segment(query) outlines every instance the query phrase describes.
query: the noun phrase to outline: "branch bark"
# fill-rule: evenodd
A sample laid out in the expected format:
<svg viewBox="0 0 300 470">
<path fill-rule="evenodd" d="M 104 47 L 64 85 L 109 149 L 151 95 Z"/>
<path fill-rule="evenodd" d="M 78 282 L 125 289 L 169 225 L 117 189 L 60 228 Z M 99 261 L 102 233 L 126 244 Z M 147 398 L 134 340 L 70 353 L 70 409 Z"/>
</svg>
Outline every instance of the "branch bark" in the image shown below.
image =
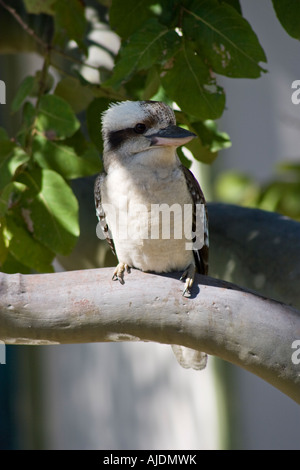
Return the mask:
<svg viewBox="0 0 300 470">
<path fill-rule="evenodd" d="M 220 278 L 254 290 L 265 296 L 270 297 L 300 309 L 300 223 L 277 213 L 225 204 L 211 203 L 209 207 L 210 237 L 210 267 L 209 274 L 214 277 Z"/>
<path fill-rule="evenodd" d="M 10 344 L 40 344 L 121 341 L 152 341 L 169 344 L 178 344 L 203 351 L 236 364 L 259 376 L 300 404 L 300 366 L 292 363 L 292 342 L 300 337 L 300 312 L 290 306 L 268 299 L 229 283 L 207 277 L 197 276 L 191 299 L 182 296 L 182 283 L 178 281 L 179 274 L 163 275 L 148 274 L 133 270 L 126 278 L 125 287 L 111 280 L 112 268 L 35 275 L 0 274 L 0 339 Z"/>
</svg>

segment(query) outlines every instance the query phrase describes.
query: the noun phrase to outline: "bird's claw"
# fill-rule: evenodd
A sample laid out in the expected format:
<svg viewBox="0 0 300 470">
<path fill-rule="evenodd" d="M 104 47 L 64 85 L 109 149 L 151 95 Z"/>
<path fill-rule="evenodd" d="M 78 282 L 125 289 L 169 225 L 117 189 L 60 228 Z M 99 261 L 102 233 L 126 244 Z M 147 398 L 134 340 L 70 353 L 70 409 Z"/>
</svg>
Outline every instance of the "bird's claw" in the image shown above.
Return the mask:
<svg viewBox="0 0 300 470">
<path fill-rule="evenodd" d="M 121 262 L 121 263 L 118 264 L 114 271 L 112 278 L 112 280 L 119 280 L 120 284 L 124 285 L 125 284 L 124 277 L 125 269 L 127 273 L 131 273 L 131 269 L 129 265 Z"/>
<path fill-rule="evenodd" d="M 192 264 L 190 264 L 185 270 L 180 278 L 181 281 L 185 280 L 185 286 L 182 294 L 183 296 L 190 295 L 192 286 L 194 281 L 195 271 L 195 266 Z"/>
</svg>

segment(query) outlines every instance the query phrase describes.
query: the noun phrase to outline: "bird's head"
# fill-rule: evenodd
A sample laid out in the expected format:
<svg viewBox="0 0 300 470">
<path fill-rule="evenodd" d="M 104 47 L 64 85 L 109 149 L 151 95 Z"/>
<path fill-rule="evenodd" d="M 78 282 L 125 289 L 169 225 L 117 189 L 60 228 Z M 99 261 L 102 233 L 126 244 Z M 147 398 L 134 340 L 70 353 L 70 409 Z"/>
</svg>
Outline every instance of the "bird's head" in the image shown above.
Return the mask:
<svg viewBox="0 0 300 470">
<path fill-rule="evenodd" d="M 187 143 L 197 135 L 176 125 L 175 115 L 172 109 L 164 103 L 156 101 L 124 101 L 112 105 L 102 114 L 102 130 L 104 145 L 104 154 L 110 152 L 124 159 L 131 158 L 138 154 L 142 154 L 140 158 L 146 158 L 145 155 L 150 156 L 158 155 L 157 149 L 160 149 L 160 155 L 162 155 L 162 148 L 165 148 L 166 152 L 175 155 L 175 148 Z"/>
</svg>

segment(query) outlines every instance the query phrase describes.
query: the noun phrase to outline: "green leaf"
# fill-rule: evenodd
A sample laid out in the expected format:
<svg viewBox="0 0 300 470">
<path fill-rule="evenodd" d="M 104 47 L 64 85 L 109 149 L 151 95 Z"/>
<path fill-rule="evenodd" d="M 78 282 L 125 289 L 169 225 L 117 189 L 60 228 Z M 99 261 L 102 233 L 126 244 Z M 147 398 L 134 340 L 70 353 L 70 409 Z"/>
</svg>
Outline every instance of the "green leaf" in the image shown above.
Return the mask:
<svg viewBox="0 0 300 470">
<path fill-rule="evenodd" d="M 148 73 L 142 95 L 142 100 L 149 100 L 158 93 L 158 92 L 160 85 L 160 77 L 159 75 L 158 68 L 154 66 L 150 69 Z"/>
<path fill-rule="evenodd" d="M 26 214 L 25 221 L 32 232 L 34 237 L 53 252 L 65 255 L 69 254 L 72 250 L 77 240 L 79 234 L 78 215 L 78 202 L 71 189 L 62 176 L 54 171 L 47 169 L 36 169 L 30 172 L 25 172 L 20 176 L 19 181 L 26 185 L 30 189 L 24 193 L 23 201 L 23 217 L 25 208 Z"/>
<path fill-rule="evenodd" d="M 27 188 L 24 184 L 16 182 L 12 182 L 5 186 L 3 190 L 0 194 L 0 218 L 4 216 L 7 212 L 12 209 L 20 202 L 21 196 Z"/>
<path fill-rule="evenodd" d="M 40 100 L 36 124 L 37 129 L 45 133 L 53 139 L 61 139 L 73 135 L 80 126 L 80 124 L 75 115 L 70 105 L 66 101 L 59 97 L 54 95 L 43 95 Z"/>
<path fill-rule="evenodd" d="M 215 122 L 210 120 L 202 122 L 193 122 L 190 129 L 198 135 L 199 139 L 194 139 L 189 143 L 186 146 L 193 154 L 196 159 L 204 163 L 211 164 L 216 158 L 218 154 L 218 151 L 231 146 L 231 142 L 228 135 L 224 132 L 218 132 L 217 126 Z"/>
<path fill-rule="evenodd" d="M 153 15 L 149 7 L 151 4 L 156 3 L 152 0 L 113 0 L 112 5 L 109 11 L 110 21 L 111 28 L 117 32 L 117 34 L 123 38 L 127 38 L 141 27 L 145 21 Z"/>
<path fill-rule="evenodd" d="M 73 110 L 76 114 L 86 109 L 90 103 L 94 98 L 94 94 L 88 86 L 83 86 L 77 78 L 71 77 L 66 77 L 61 80 L 57 85 L 55 91 L 55 95 L 60 97 L 69 103 Z"/>
<path fill-rule="evenodd" d="M 176 151 L 181 162 L 186 168 L 190 168 L 192 164 L 192 161 L 186 157 L 185 153 L 183 152 L 182 147 L 178 147 Z"/>
<path fill-rule="evenodd" d="M 82 157 L 78 156 L 73 148 L 56 141 L 51 141 L 40 135 L 34 137 L 33 146 L 33 157 L 40 167 L 54 170 L 66 179 L 72 179 L 97 174 L 101 169 L 101 163 L 99 155 L 95 148 L 87 145 Z"/>
<path fill-rule="evenodd" d="M 7 133 L 5 129 L 1 127 L 0 128 L 0 141 L 5 140 L 9 140 L 9 138 Z"/>
<path fill-rule="evenodd" d="M 141 70 L 147 70 L 155 64 L 165 62 L 172 56 L 179 45 L 179 36 L 173 31 L 158 23 L 157 19 L 149 19 L 142 28 L 131 36 L 121 49 L 120 53 L 120 57 L 116 63 L 112 77 L 103 85 L 110 86 L 117 88 L 130 79 L 133 74 Z"/>
<path fill-rule="evenodd" d="M 89 106 L 86 113 L 87 125 L 89 136 L 91 140 L 96 146 L 98 150 L 103 151 L 103 144 L 101 130 L 101 115 L 108 107 L 112 100 L 105 98 L 96 98 Z"/>
<path fill-rule="evenodd" d="M 191 115 L 202 120 L 219 118 L 222 114 L 225 104 L 225 97 L 222 88 L 217 86 L 215 80 L 210 77 L 209 71 L 199 56 L 195 54 L 194 50 L 184 43 L 183 46 L 174 58 L 174 62 L 171 68 L 167 69 L 162 80 L 162 84 L 169 98 L 176 102 L 182 110 Z"/>
<path fill-rule="evenodd" d="M 26 229 L 18 219 L 12 216 L 8 216 L 6 219 L 6 225 L 3 232 L 5 241 L 8 245 L 9 251 L 17 261 L 31 268 L 40 272 L 54 272 L 53 268 L 51 265 L 54 257 L 54 253 L 50 251 L 39 243 Z"/>
<path fill-rule="evenodd" d="M 49 93 L 54 84 L 54 78 L 52 74 L 48 72 L 44 76 L 44 72 L 40 70 L 37 70 L 34 76 L 34 84 L 32 89 L 29 94 L 32 97 L 37 97 L 40 95 L 41 91 L 41 84 L 43 93 Z"/>
<path fill-rule="evenodd" d="M 27 97 L 29 95 L 30 95 L 34 87 L 35 83 L 35 78 L 32 76 L 27 76 L 22 82 L 13 100 L 11 107 L 12 111 L 15 112 L 19 109 L 24 101 Z"/>
<path fill-rule="evenodd" d="M 50 15 L 54 13 L 54 12 L 52 7 L 55 1 L 56 0 L 24 0 L 25 6 L 28 13 L 35 14 L 45 13 Z"/>
<path fill-rule="evenodd" d="M 0 268 L 1 266 L 0 270 L 3 272 L 5 272 L 2 267 L 7 258 L 9 252 L 8 251 L 8 247 L 5 239 L 4 238 L 4 234 L 3 234 L 5 226 L 5 218 L 0 216 Z"/>
<path fill-rule="evenodd" d="M 34 106 L 33 106 L 31 102 L 27 101 L 26 101 L 22 109 L 22 122 L 21 127 L 18 133 L 17 134 L 17 140 L 20 144 L 21 146 L 25 148 L 27 144 L 28 140 L 28 135 L 32 132 L 36 115 L 36 111 Z"/>
<path fill-rule="evenodd" d="M 19 147 L 14 143 L 3 139 L 0 143 L 0 190 L 9 183 L 14 175 L 19 166 L 29 161 L 29 156 Z"/>
<path fill-rule="evenodd" d="M 200 53 L 206 57 L 214 72 L 231 77 L 248 78 L 258 78 L 265 70 L 259 65 L 259 61 L 266 62 L 266 57 L 264 51 L 260 45 L 256 35 L 247 21 L 233 8 L 225 4 L 220 5 L 217 0 L 196 0 L 186 12 L 183 19 L 183 32 L 185 36 L 194 39 Z"/>
<path fill-rule="evenodd" d="M 241 11 L 240 1 L 238 0 L 219 0 L 219 3 L 222 4 L 222 3 L 226 3 L 236 9 L 237 12 L 241 15 L 242 15 L 242 9 Z"/>
<path fill-rule="evenodd" d="M 204 146 L 209 149 L 213 153 L 223 149 L 231 147 L 231 142 L 229 137 L 227 133 L 218 131 L 217 126 L 215 122 L 211 120 L 207 120 L 203 122 L 193 122 L 192 126 L 195 131 L 200 138 Z"/>
<path fill-rule="evenodd" d="M 23 124 L 26 129 L 27 129 L 32 126 L 35 118 L 35 109 L 31 102 L 27 101 L 29 102 L 25 102 L 23 109 Z"/>
<path fill-rule="evenodd" d="M 61 39 L 63 38 L 67 41 L 74 40 L 87 56 L 87 48 L 83 41 L 87 26 L 87 23 L 85 17 L 85 12 L 84 3 L 80 0 L 57 0 L 54 5 L 55 15 L 54 14 L 55 26 L 55 42 L 63 46 Z"/>
<path fill-rule="evenodd" d="M 7 249 L 5 258 L 3 262 L 0 261 L 1 269 L 1 271 L 10 274 L 18 273 L 27 274 L 31 273 L 31 269 L 18 261 L 16 259 Z"/>
<path fill-rule="evenodd" d="M 300 4 L 298 0 L 289 1 L 283 0 L 272 0 L 275 11 L 278 19 L 283 27 L 290 36 L 299 40 L 300 40 L 300 24 L 299 20 L 300 14 Z"/>
</svg>

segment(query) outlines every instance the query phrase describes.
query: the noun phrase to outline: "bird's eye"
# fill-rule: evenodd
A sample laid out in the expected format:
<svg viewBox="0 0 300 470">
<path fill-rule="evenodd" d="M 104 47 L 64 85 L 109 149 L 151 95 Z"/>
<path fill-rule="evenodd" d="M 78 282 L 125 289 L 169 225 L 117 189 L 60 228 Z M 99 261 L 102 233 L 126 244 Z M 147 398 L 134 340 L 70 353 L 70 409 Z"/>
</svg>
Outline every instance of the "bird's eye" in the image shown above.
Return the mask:
<svg viewBox="0 0 300 470">
<path fill-rule="evenodd" d="M 139 123 L 134 127 L 134 131 L 139 134 L 143 134 L 145 132 L 146 128 L 145 124 L 141 123 Z"/>
</svg>

